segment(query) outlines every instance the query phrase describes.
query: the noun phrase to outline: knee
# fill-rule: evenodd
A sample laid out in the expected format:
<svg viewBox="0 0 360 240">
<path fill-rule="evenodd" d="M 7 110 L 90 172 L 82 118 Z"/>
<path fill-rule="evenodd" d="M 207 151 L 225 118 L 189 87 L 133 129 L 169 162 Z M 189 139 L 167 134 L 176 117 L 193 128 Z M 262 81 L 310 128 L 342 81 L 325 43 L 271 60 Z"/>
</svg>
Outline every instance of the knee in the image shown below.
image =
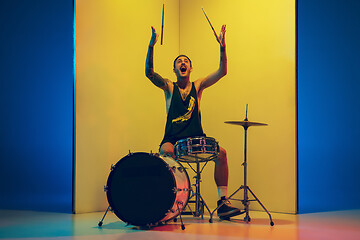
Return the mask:
<svg viewBox="0 0 360 240">
<path fill-rule="evenodd" d="M 174 145 L 168 142 L 164 143 L 160 148 L 160 154 L 163 155 L 167 155 L 172 157 L 175 158 L 174 153 Z"/>
</svg>

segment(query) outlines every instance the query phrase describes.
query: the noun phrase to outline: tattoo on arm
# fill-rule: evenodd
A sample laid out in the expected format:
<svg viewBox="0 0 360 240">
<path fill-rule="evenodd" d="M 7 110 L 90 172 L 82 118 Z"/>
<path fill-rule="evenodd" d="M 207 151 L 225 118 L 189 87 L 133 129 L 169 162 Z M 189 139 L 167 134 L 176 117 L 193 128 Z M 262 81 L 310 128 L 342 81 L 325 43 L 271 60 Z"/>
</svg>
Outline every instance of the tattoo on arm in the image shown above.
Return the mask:
<svg viewBox="0 0 360 240">
<path fill-rule="evenodd" d="M 226 51 L 225 47 L 221 47 L 220 50 L 220 67 L 222 71 L 222 72 L 225 76 L 227 72 L 227 60 Z"/>
<path fill-rule="evenodd" d="M 150 79 L 153 83 L 153 84 L 157 86 L 157 87 L 164 88 L 165 84 L 165 80 L 158 74 L 154 72 L 153 73 L 152 78 Z"/>
<path fill-rule="evenodd" d="M 147 59 L 146 57 L 145 72 L 146 76 L 148 77 L 153 84 L 160 88 L 164 88 L 165 84 L 165 80 L 157 73 L 154 72 L 153 65 L 153 47 L 149 47 L 148 50 Z"/>
<path fill-rule="evenodd" d="M 153 71 L 153 47 L 149 47 L 148 50 L 146 61 L 146 73 L 147 75 L 148 71 Z"/>
</svg>

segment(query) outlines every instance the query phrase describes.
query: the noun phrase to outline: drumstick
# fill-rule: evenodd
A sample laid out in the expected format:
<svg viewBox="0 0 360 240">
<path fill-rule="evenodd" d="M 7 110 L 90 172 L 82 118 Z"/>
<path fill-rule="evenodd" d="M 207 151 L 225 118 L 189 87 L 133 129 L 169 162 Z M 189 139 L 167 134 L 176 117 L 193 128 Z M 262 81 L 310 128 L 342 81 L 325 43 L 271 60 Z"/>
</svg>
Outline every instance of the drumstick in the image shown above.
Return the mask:
<svg viewBox="0 0 360 240">
<path fill-rule="evenodd" d="M 213 27 L 210 21 L 205 12 L 203 8 L 202 9 L 202 10 L 204 14 L 212 29 L 216 37 L 217 41 L 219 41 L 219 39 L 216 33 L 216 32 Z"/>
<path fill-rule="evenodd" d="M 164 20 L 164 5 L 163 3 L 162 16 L 162 20 L 161 35 L 161 46 L 163 43 L 163 34 Z"/>
</svg>

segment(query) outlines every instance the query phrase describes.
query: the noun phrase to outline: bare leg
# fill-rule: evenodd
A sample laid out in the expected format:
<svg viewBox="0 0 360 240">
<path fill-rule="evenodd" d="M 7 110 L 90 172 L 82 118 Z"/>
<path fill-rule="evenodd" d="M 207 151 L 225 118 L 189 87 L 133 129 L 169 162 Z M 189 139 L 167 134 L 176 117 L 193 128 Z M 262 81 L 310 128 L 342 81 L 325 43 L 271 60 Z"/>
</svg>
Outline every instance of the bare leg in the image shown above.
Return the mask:
<svg viewBox="0 0 360 240">
<path fill-rule="evenodd" d="M 228 181 L 228 168 L 226 150 L 220 147 L 220 152 L 218 158 L 215 162 L 215 181 L 218 187 L 219 195 L 219 200 L 217 203 L 218 206 L 217 213 L 220 218 L 221 219 L 225 220 L 229 220 L 231 216 L 232 217 L 241 214 L 241 212 L 238 208 L 232 207 L 230 203 L 226 201 L 225 202 L 227 189 Z"/>
<path fill-rule="evenodd" d="M 228 184 L 228 168 L 226 151 L 224 148 L 220 147 L 220 152 L 218 157 L 215 161 L 215 167 L 214 176 L 216 184 L 218 187 L 221 186 L 227 186 Z"/>
</svg>

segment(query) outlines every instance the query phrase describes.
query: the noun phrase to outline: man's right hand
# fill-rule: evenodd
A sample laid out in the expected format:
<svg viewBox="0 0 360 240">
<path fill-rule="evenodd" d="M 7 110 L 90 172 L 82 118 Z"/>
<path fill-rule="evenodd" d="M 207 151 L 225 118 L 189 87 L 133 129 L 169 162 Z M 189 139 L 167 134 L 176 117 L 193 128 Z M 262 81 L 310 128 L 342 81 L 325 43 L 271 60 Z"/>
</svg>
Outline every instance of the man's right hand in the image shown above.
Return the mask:
<svg viewBox="0 0 360 240">
<path fill-rule="evenodd" d="M 152 26 L 151 25 L 152 30 L 152 34 L 151 39 L 149 45 L 149 47 L 153 47 L 157 41 L 158 37 L 158 34 L 156 32 L 154 27 Z"/>
</svg>

